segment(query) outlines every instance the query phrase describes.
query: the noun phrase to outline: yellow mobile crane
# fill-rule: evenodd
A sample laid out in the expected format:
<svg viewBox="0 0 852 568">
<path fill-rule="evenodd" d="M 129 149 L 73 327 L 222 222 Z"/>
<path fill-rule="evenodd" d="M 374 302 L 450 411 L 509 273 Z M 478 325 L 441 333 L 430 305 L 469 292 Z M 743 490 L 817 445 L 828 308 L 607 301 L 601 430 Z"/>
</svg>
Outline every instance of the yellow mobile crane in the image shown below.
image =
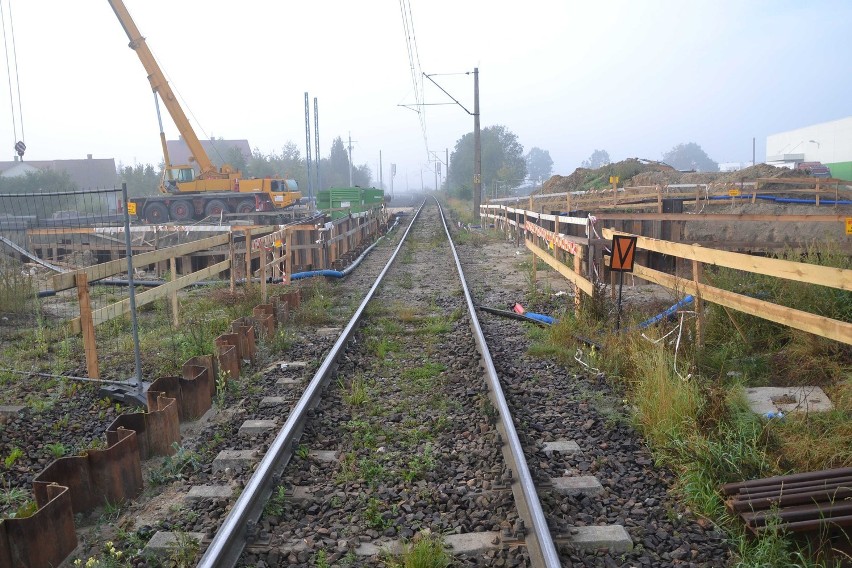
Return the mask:
<svg viewBox="0 0 852 568">
<path fill-rule="evenodd" d="M 128 206 L 130 213 L 150 223 L 161 223 L 171 220 L 180 222 L 201 219 L 208 216 L 234 212 L 244 214 L 259 211 L 277 211 L 295 204 L 301 199 L 295 180 L 275 178 L 243 178 L 241 173 L 227 164 L 218 169 L 209 158 L 143 37 L 136 26 L 122 0 L 108 0 L 130 41 L 129 47 L 135 51 L 147 73 L 154 96 L 160 130 L 160 137 L 166 166 L 159 192 L 167 195 L 129 199 Z M 198 164 L 201 172 L 196 176 L 192 165 L 172 165 L 170 160 L 159 107 L 159 99 L 163 102 L 190 151 L 190 160 Z"/>
</svg>

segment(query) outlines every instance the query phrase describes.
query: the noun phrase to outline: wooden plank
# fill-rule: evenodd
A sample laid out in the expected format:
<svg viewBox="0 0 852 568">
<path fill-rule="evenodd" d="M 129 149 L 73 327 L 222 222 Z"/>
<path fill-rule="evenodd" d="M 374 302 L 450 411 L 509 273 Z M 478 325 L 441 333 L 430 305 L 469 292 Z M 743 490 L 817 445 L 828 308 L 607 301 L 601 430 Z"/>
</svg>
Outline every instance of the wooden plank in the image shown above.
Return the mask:
<svg viewBox="0 0 852 568">
<path fill-rule="evenodd" d="M 748 222 L 763 222 L 767 221 L 776 222 L 839 223 L 845 223 L 845 215 L 780 215 L 758 214 L 706 214 L 672 213 L 595 213 L 596 220 L 633 220 L 656 221 L 685 221 L 702 222 L 725 221 Z"/>
<path fill-rule="evenodd" d="M 229 234 L 222 234 L 162 249 L 140 254 L 133 254 L 134 269 L 172 258 L 182 256 L 195 252 L 212 248 L 229 242 Z M 113 260 L 71 272 L 53 275 L 53 287 L 55 291 L 67 290 L 74 287 L 76 274 L 85 273 L 89 282 L 109 277 L 126 271 L 127 267 L 126 258 Z"/>
<path fill-rule="evenodd" d="M 231 265 L 230 259 L 221 262 L 201 270 L 166 283 L 136 295 L 136 302 L 137 308 L 169 295 L 172 291 L 181 289 L 210 276 L 217 274 L 229 269 Z M 93 325 L 97 325 L 131 312 L 129 298 L 92 312 Z M 72 333 L 79 333 L 81 329 L 80 317 L 70 320 L 70 326 Z"/>
<path fill-rule="evenodd" d="M 775 304 L 692 281 L 683 279 L 636 264 L 634 264 L 634 275 L 673 290 L 681 291 L 700 297 L 704 300 L 783 325 L 847 344 L 852 345 L 852 324 Z"/>
<path fill-rule="evenodd" d="M 84 349 L 87 367 L 88 378 L 99 379 L 99 369 L 97 355 L 97 346 L 89 293 L 88 281 L 85 273 L 81 273 L 76 276 L 76 282 L 80 314 L 79 320 L 83 338 Z"/>
<path fill-rule="evenodd" d="M 527 248 L 551 267 L 573 283 L 584 292 L 590 296 L 593 295 L 594 288 L 593 284 L 571 269 L 558 261 L 545 251 L 526 239 L 525 243 Z"/>
<path fill-rule="evenodd" d="M 637 246 L 643 249 L 719 266 L 796 281 L 852 291 L 852 270 L 754 256 L 741 253 L 731 252 L 637 236 Z M 631 234 L 604 228 L 602 233 L 605 238 L 611 239 L 613 234 Z"/>
</svg>

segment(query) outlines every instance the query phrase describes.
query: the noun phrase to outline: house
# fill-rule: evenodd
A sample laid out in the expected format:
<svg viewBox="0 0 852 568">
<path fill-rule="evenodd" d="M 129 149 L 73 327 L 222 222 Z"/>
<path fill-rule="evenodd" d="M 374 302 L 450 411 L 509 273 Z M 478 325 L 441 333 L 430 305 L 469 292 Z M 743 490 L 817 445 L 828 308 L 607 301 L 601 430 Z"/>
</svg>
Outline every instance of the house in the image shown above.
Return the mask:
<svg viewBox="0 0 852 568">
<path fill-rule="evenodd" d="M 114 158 L 102 159 L 94 159 L 90 153 L 86 159 L 48 160 L 6 161 L 0 161 L 0 177 L 16 177 L 23 176 L 30 172 L 51 170 L 67 173 L 73 183 L 80 189 L 113 188 L 117 185 L 117 172 Z"/>
<path fill-rule="evenodd" d="M 217 165 L 229 162 L 229 156 L 233 155 L 233 151 L 238 151 L 244 158 L 247 163 L 251 156 L 251 149 L 248 141 L 244 139 L 239 139 L 235 140 L 200 140 L 202 147 L 212 162 Z M 200 170 L 197 163 L 190 161 L 190 152 L 182 137 L 178 140 L 167 140 L 167 151 L 172 165 L 192 165 L 198 174 Z"/>
</svg>

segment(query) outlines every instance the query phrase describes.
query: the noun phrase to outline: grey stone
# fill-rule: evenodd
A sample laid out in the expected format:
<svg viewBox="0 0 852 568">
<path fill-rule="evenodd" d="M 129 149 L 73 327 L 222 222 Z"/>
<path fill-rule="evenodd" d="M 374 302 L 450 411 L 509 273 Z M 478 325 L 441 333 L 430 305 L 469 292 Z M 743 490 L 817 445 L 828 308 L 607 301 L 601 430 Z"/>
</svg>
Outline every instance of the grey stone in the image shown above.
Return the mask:
<svg viewBox="0 0 852 568">
<path fill-rule="evenodd" d="M 816 386 L 802 386 L 800 387 L 758 387 L 746 389 L 746 396 L 750 407 L 755 413 L 763 415 L 780 411 L 784 413 L 799 412 L 821 412 L 833 409 L 833 404 L 821 388 Z"/>
<path fill-rule="evenodd" d="M 299 378 L 283 377 L 277 380 L 276 383 L 277 386 L 287 386 L 299 384 L 303 381 Z"/>
<path fill-rule="evenodd" d="M 603 491 L 603 487 L 596 477 L 592 476 L 575 476 L 573 477 L 566 477 L 552 478 L 551 480 L 554 490 L 564 495 L 588 495 L 590 496 L 599 494 Z"/>
<path fill-rule="evenodd" d="M 330 463 L 338 461 L 338 452 L 333 450 L 311 450 L 309 454 L 310 458 L 321 462 L 325 462 Z"/>
<path fill-rule="evenodd" d="M 580 452 L 580 447 L 576 442 L 567 440 L 556 440 L 558 441 L 544 442 L 544 447 L 542 451 L 550 458 L 554 452 L 559 452 L 565 454 Z"/>
<path fill-rule="evenodd" d="M 317 500 L 310 486 L 293 486 L 291 495 L 287 499 L 294 503 L 305 504 L 314 502 Z"/>
<path fill-rule="evenodd" d="M 499 548 L 499 533 L 495 532 L 476 532 L 472 533 L 452 534 L 444 536 L 444 542 L 451 550 L 453 554 L 477 555 L 483 553 L 488 550 Z"/>
<path fill-rule="evenodd" d="M 288 404 L 287 398 L 283 397 L 279 397 L 269 396 L 263 398 L 260 403 L 260 407 L 267 407 L 278 406 Z"/>
<path fill-rule="evenodd" d="M 23 405 L 0 405 L 0 416 L 13 417 L 17 416 L 24 410 L 25 406 Z"/>
</svg>

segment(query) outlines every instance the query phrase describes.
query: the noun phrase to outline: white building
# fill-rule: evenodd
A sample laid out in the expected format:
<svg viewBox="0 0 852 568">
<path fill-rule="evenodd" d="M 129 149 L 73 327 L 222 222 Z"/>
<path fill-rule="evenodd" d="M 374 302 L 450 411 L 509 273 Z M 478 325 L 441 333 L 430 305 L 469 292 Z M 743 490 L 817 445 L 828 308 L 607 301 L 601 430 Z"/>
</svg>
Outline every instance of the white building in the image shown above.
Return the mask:
<svg viewBox="0 0 852 568">
<path fill-rule="evenodd" d="M 818 124 L 767 136 L 766 146 L 766 160 L 768 164 L 786 167 L 792 167 L 801 162 L 820 162 L 830 168 L 832 177 L 852 181 L 852 116 L 842 119 Z"/>
</svg>

